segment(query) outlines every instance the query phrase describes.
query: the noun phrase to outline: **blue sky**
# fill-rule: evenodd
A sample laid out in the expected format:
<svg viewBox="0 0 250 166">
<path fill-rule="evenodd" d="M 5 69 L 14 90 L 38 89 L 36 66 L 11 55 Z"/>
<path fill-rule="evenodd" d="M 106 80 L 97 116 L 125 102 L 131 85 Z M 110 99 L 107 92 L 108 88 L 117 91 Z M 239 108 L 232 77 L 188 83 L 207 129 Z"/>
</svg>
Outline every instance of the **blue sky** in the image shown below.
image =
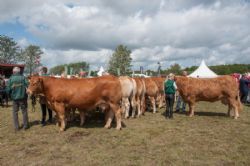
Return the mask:
<svg viewBox="0 0 250 166">
<path fill-rule="evenodd" d="M 16 41 L 18 41 L 25 38 L 26 39 L 31 43 L 36 45 L 40 45 L 39 40 L 39 39 L 35 37 L 30 33 L 29 33 L 23 25 L 18 22 L 12 22 L 10 23 L 0 23 L 0 34 L 3 34 L 12 38 Z"/>
<path fill-rule="evenodd" d="M 243 0 L 212 0 L 208 1 L 200 0 L 177 0 L 173 1 L 165 0 L 157 0 L 146 3 L 142 0 L 130 1 L 123 1 L 111 0 L 107 1 L 97 0 L 77 0 L 73 2 L 66 0 L 45 0 L 41 1 L 31 0 L 9 0 L 7 1 L 0 1 L 0 33 L 14 38 L 22 47 L 32 44 L 38 45 L 43 49 L 42 63 L 48 67 L 52 67 L 56 65 L 84 60 L 88 62 L 94 70 L 102 66 L 106 68 L 110 56 L 117 45 L 123 44 L 132 50 L 133 66 L 134 69 L 139 69 L 139 66 L 144 66 L 144 69 L 157 69 L 157 62 L 160 61 L 163 68 L 169 67 L 171 64 L 178 63 L 185 67 L 199 64 L 203 58 L 208 65 L 240 63 L 250 63 L 250 8 L 249 1 Z"/>
</svg>

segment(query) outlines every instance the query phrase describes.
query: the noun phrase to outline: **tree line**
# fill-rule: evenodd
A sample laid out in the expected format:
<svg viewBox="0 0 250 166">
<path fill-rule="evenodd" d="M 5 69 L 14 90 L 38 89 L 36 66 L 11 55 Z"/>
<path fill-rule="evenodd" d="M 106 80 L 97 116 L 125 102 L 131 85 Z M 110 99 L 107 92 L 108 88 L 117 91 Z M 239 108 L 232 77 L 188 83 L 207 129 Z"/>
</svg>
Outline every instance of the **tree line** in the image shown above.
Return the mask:
<svg viewBox="0 0 250 166">
<path fill-rule="evenodd" d="M 25 64 L 25 72 L 31 74 L 37 67 L 41 65 L 40 58 L 41 60 L 41 56 L 43 53 L 40 47 L 35 45 L 30 45 L 23 49 L 21 48 L 13 38 L 4 35 L 0 35 L 0 63 L 15 64 Z"/>
<path fill-rule="evenodd" d="M 7 63 L 11 64 L 16 63 L 21 63 L 26 65 L 25 72 L 31 74 L 37 67 L 42 65 L 40 61 L 43 54 L 43 52 L 39 46 L 34 45 L 30 45 L 23 49 L 11 38 L 7 36 L 0 35 L 0 63 Z M 108 65 L 108 73 L 115 75 L 132 75 L 131 64 L 132 60 L 131 55 L 131 50 L 126 47 L 127 46 L 122 45 L 118 45 L 112 54 L 109 60 Z M 228 65 L 223 65 L 209 66 L 209 68 L 219 75 L 224 75 L 234 73 L 244 73 L 250 71 L 250 64 L 232 64 Z M 65 71 L 65 65 L 70 73 L 75 74 L 81 71 L 88 71 L 90 67 L 88 63 L 83 61 L 81 62 L 66 64 L 56 66 L 50 69 L 50 73 L 56 74 L 60 74 Z M 177 63 L 175 63 L 168 68 L 164 70 L 160 70 L 160 74 L 166 75 L 170 73 L 174 73 L 180 75 L 184 69 L 189 73 L 191 73 L 198 68 L 198 66 L 194 66 L 183 68 Z M 154 76 L 158 75 L 158 71 L 148 70 L 146 72 L 151 75 Z M 93 71 L 92 74 L 96 75 L 96 71 Z M 140 71 L 135 71 L 136 73 L 140 73 Z"/>
<path fill-rule="evenodd" d="M 67 68 L 66 70 L 67 70 L 67 74 L 76 74 L 82 71 L 88 71 L 89 69 L 89 65 L 88 63 L 83 61 L 83 62 L 72 63 L 60 65 L 54 67 L 50 69 L 50 73 L 52 74 L 59 75 L 63 73 L 64 72 L 66 72 L 65 70 L 65 68 Z"/>
</svg>

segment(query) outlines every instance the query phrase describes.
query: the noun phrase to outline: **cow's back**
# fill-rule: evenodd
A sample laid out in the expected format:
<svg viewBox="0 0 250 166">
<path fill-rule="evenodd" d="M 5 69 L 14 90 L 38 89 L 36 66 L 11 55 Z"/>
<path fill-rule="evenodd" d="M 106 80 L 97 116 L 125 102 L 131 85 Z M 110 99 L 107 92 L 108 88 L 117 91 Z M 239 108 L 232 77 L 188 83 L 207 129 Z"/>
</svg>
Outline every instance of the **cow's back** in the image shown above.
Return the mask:
<svg viewBox="0 0 250 166">
<path fill-rule="evenodd" d="M 81 109 L 85 109 L 91 107 L 95 107 L 99 103 L 104 102 L 104 103 L 108 101 L 114 103 L 119 103 L 121 96 L 121 87 L 119 81 L 116 77 L 110 76 L 106 76 L 104 77 L 91 78 L 79 79 L 47 78 L 43 78 L 44 87 L 45 92 L 51 101 L 63 102 L 67 105 L 71 107 L 75 107 Z"/>
<path fill-rule="evenodd" d="M 198 78 L 192 78 L 180 76 L 178 76 L 175 78 L 178 90 L 185 101 L 191 98 L 195 98 L 195 101 L 216 101 L 226 96 L 237 96 L 238 92 L 237 88 L 237 84 L 231 76 L 222 76 L 215 78 L 202 79 Z"/>
<path fill-rule="evenodd" d="M 146 94 L 147 96 L 156 97 L 158 95 L 159 91 L 159 89 L 157 85 L 153 79 L 151 78 L 145 78 L 144 80 L 146 88 Z"/>
<path fill-rule="evenodd" d="M 120 81 L 122 95 L 123 97 L 127 97 L 129 98 L 136 94 L 136 82 L 131 78 L 127 76 L 123 76 L 119 77 L 119 83 Z"/>
<path fill-rule="evenodd" d="M 164 91 L 164 84 L 165 78 L 159 77 L 151 77 L 152 79 L 156 84 L 158 88 L 160 93 L 163 93 Z"/>
</svg>

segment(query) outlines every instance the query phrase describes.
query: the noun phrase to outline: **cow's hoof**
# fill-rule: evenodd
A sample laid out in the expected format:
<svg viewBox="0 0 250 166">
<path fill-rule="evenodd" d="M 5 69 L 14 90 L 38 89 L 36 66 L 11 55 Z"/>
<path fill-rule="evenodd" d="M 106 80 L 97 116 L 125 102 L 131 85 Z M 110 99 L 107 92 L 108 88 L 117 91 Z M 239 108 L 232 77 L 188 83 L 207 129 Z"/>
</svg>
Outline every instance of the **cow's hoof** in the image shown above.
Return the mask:
<svg viewBox="0 0 250 166">
<path fill-rule="evenodd" d="M 62 132 L 65 130 L 61 128 L 60 129 L 59 131 Z"/>
<path fill-rule="evenodd" d="M 108 129 L 112 128 L 110 126 L 106 125 L 105 124 L 104 128 Z"/>
<path fill-rule="evenodd" d="M 239 118 L 235 116 L 234 119 L 238 119 Z"/>
<path fill-rule="evenodd" d="M 119 127 L 116 127 L 116 130 L 121 130 L 123 128 Z"/>
</svg>

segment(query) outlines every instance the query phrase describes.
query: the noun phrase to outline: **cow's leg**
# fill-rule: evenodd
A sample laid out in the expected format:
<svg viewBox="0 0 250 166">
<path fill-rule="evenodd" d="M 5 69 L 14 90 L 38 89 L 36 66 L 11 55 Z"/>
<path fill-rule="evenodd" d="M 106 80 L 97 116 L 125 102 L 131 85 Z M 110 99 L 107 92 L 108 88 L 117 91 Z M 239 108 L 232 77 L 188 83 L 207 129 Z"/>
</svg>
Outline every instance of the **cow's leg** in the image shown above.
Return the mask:
<svg viewBox="0 0 250 166">
<path fill-rule="evenodd" d="M 85 119 L 85 115 L 84 111 L 80 110 L 79 109 L 80 117 L 80 126 L 82 127 L 84 125 Z"/>
<path fill-rule="evenodd" d="M 56 103 L 55 106 L 55 111 L 56 109 L 58 113 L 58 117 L 61 123 L 60 130 L 60 131 L 64 131 L 65 130 L 66 122 L 65 113 L 65 109 L 64 104 L 60 103 Z"/>
<path fill-rule="evenodd" d="M 125 118 L 128 118 L 129 117 L 130 103 L 128 98 L 126 98 L 124 99 L 125 109 Z"/>
<path fill-rule="evenodd" d="M 56 126 L 59 127 L 61 126 L 61 122 L 60 121 L 58 112 L 54 111 L 56 112 L 55 119 L 56 117 Z"/>
<path fill-rule="evenodd" d="M 159 108 L 162 108 L 163 106 L 164 95 L 161 93 L 160 96 Z"/>
<path fill-rule="evenodd" d="M 227 114 L 230 118 L 230 113 L 232 108 L 229 103 L 228 105 L 228 110 Z"/>
<path fill-rule="evenodd" d="M 238 107 L 236 103 L 233 104 L 234 112 L 234 119 L 237 119 L 239 116 L 239 111 Z"/>
<path fill-rule="evenodd" d="M 145 113 L 145 108 L 146 110 L 145 103 L 145 96 L 143 96 L 140 101 L 141 107 L 141 114 L 144 115 Z"/>
<path fill-rule="evenodd" d="M 105 119 L 106 123 L 104 127 L 108 129 L 111 127 L 111 123 L 113 119 L 114 115 L 114 113 L 112 109 L 112 108 L 108 110 L 106 114 Z"/>
<path fill-rule="evenodd" d="M 135 117 L 136 109 L 137 108 L 138 108 L 137 102 L 134 96 L 131 101 L 132 111 L 132 117 L 134 118 Z"/>
<path fill-rule="evenodd" d="M 237 99 L 236 101 L 232 96 L 230 99 L 229 97 L 229 101 L 228 105 L 234 109 L 234 119 L 237 119 L 239 116 L 239 107 Z"/>
<path fill-rule="evenodd" d="M 189 117 L 190 117 L 194 116 L 194 103 L 189 103 Z"/>
<path fill-rule="evenodd" d="M 114 106 L 114 110 L 116 110 L 115 113 L 116 121 L 117 125 L 116 128 L 117 130 L 121 130 L 122 126 L 121 123 L 122 125 L 121 115 L 121 111 L 119 107 L 120 106 Z"/>
<path fill-rule="evenodd" d="M 141 114 L 141 101 L 139 97 L 138 98 L 136 102 L 137 108 L 137 117 L 139 118 Z"/>
<path fill-rule="evenodd" d="M 150 97 L 150 101 L 153 108 L 153 113 L 156 113 L 156 98 L 154 97 Z"/>
</svg>

